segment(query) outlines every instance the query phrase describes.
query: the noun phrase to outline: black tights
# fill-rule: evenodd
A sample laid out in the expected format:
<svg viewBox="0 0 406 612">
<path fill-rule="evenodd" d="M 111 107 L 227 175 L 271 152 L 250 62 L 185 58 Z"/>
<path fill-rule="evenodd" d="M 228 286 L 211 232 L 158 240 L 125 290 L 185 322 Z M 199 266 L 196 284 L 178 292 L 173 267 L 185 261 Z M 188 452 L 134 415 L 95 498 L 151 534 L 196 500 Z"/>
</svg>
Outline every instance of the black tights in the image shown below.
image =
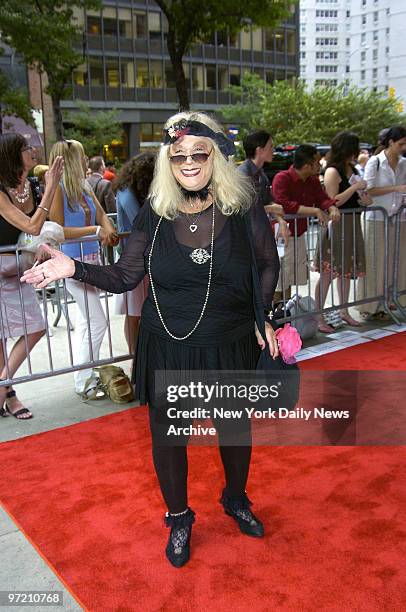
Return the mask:
<svg viewBox="0 0 406 612">
<path fill-rule="evenodd" d="M 155 424 L 153 413 L 150 409 L 150 421 L 152 440 L 152 451 L 154 464 L 163 497 L 168 509 L 172 513 L 182 512 L 188 506 L 187 489 L 188 463 L 186 442 L 184 446 L 163 446 L 161 434 Z M 220 423 L 216 422 L 219 439 L 219 450 L 224 469 L 226 486 L 230 495 L 239 495 L 244 493 L 248 477 L 251 455 L 251 435 L 250 430 L 245 430 L 243 437 L 245 444 L 240 446 L 225 445 L 221 442 L 227 442 L 227 432 L 224 432 Z"/>
</svg>

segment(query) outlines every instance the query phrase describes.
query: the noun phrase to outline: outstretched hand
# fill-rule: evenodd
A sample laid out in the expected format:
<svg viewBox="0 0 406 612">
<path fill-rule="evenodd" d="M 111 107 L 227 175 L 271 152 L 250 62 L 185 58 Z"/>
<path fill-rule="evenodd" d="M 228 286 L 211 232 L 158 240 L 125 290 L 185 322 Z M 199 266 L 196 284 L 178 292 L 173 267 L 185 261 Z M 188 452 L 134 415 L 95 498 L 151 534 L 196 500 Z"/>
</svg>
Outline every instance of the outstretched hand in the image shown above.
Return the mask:
<svg viewBox="0 0 406 612">
<path fill-rule="evenodd" d="M 37 288 L 43 288 L 53 281 L 73 276 L 75 269 L 74 261 L 58 250 L 46 245 L 41 245 L 37 252 L 37 260 L 31 269 L 26 270 L 20 280 L 21 282 L 25 282 L 33 285 Z"/>
</svg>

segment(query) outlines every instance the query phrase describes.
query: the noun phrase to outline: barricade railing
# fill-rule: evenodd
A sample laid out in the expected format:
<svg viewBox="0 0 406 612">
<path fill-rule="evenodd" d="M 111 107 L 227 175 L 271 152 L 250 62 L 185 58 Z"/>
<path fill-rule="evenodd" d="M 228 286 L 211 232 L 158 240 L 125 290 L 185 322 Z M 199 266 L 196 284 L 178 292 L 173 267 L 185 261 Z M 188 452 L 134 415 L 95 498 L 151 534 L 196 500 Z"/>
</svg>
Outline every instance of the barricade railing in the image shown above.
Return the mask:
<svg viewBox="0 0 406 612">
<path fill-rule="evenodd" d="M 27 313 L 21 284 L 18 283 L 18 299 L 22 317 L 23 339 L 27 356 L 25 361 L 27 373 L 20 375 L 11 375 L 9 361 L 7 353 L 7 340 L 4 333 L 6 321 L 4 319 L 7 315 L 0 304 L 0 311 L 1 341 L 4 359 L 4 366 L 6 374 L 0 382 L 0 386 L 26 382 L 99 366 L 132 359 L 133 355 L 126 351 L 114 351 L 113 346 L 109 302 L 109 298 L 112 294 L 101 291 L 99 296 L 103 302 L 107 326 L 102 346 L 105 353 L 107 347 L 108 357 L 94 359 L 92 337 L 91 313 L 89 309 L 88 294 L 89 288 L 84 282 L 83 287 L 90 360 L 82 363 L 75 363 L 73 344 L 73 328 L 68 308 L 76 303 L 68 294 L 65 280 L 62 281 L 56 281 L 47 287 L 37 291 L 40 295 L 45 325 L 45 340 L 47 347 L 47 363 L 45 369 L 41 363 L 41 369 L 34 369 L 28 343 L 29 333 L 27 326 Z M 52 347 L 52 334 L 49 320 L 48 307 L 49 301 L 53 306 L 57 305 L 57 317 L 54 322 L 54 328 L 58 324 L 61 311 L 65 314 L 66 322 L 66 335 L 64 339 L 58 337 L 58 342 L 66 342 L 66 354 L 68 358 L 68 363 L 55 368 L 55 351 Z M 0 256 L 6 252 L 10 258 L 15 254 L 16 268 L 20 274 L 32 264 L 26 264 L 20 249 L 16 246 L 0 247 Z M 81 260 L 84 256 L 84 243 L 99 241 L 96 236 L 88 236 L 77 239 L 67 240 L 62 244 L 79 244 Z M 101 251 L 101 264 L 107 261 L 107 247 Z M 7 279 L 2 277 L 0 269 L 0 297 L 3 284 Z M 120 240 L 128 236 L 129 232 L 119 234 Z"/>
<path fill-rule="evenodd" d="M 290 243 L 286 248 L 278 242 L 278 249 L 280 257 L 280 272 L 276 295 L 276 305 L 283 311 L 277 316 L 281 322 L 293 321 L 297 318 L 316 315 L 320 316 L 333 311 L 378 302 L 381 310 L 390 316 L 394 322 L 401 323 L 391 307 L 392 302 L 399 307 L 400 314 L 405 314 L 398 301 L 398 297 L 406 292 L 406 288 L 400 285 L 405 282 L 398 275 L 401 248 L 400 231 L 401 217 L 404 213 L 403 208 L 390 218 L 385 208 L 377 206 L 370 206 L 361 208 L 341 209 L 339 223 L 330 222 L 324 228 L 315 217 L 305 217 L 298 215 L 285 215 L 285 219 L 290 222 L 291 232 Z M 296 308 L 296 315 L 288 312 L 287 303 L 294 296 L 315 298 L 315 302 L 308 300 L 305 312 Z M 320 273 L 317 283 L 311 271 Z M 333 289 L 337 282 L 337 292 Z M 396 235 L 392 230 L 396 226 Z"/>
<path fill-rule="evenodd" d="M 406 295 L 406 284 L 404 280 L 406 266 L 404 263 L 406 256 L 405 252 L 402 253 L 402 242 L 404 247 L 406 243 L 406 203 L 404 203 L 403 203 L 394 218 L 395 228 L 395 251 L 392 282 L 392 301 L 397 307 L 402 314 L 402 315 L 406 317 L 406 299 L 403 300 L 403 305 L 400 301 L 401 297 Z M 406 197 L 403 194 L 403 202 L 405 202 Z M 400 273 L 403 272 L 403 279 Z"/>
<path fill-rule="evenodd" d="M 290 215 L 285 218 L 293 223 L 293 235 L 284 254 L 280 253 L 281 266 L 279 287 L 281 294 L 281 303 L 285 309 L 282 321 L 293 321 L 299 317 L 324 314 L 336 309 L 378 302 L 397 324 L 401 322 L 390 307 L 392 303 L 397 306 L 401 315 L 405 315 L 406 311 L 399 301 L 406 293 L 405 280 L 400 271 L 402 240 L 402 232 L 406 231 L 406 205 L 391 217 L 382 207 L 371 206 L 364 209 L 346 209 L 341 211 L 340 223 L 323 227 L 313 218 L 305 218 L 298 215 Z M 100 297 L 103 302 L 107 326 L 102 347 L 107 356 L 94 360 L 91 324 L 92 313 L 89 308 L 87 285 L 83 283 L 90 358 L 86 363 L 75 363 L 69 307 L 73 307 L 75 301 L 69 298 L 65 281 L 59 281 L 40 291 L 45 323 L 45 335 L 47 363 L 34 369 L 29 349 L 26 314 L 22 289 L 18 285 L 18 298 L 21 306 L 23 335 L 27 355 L 25 368 L 28 372 L 18 376 L 10 372 L 4 330 L 4 311 L 0 305 L 1 340 L 6 372 L 0 385 L 16 384 L 90 368 L 100 365 L 128 360 L 134 357 L 129 352 L 115 349 L 112 334 L 108 292 L 101 292 Z M 66 342 L 67 363 L 56 365 L 48 312 L 49 302 L 54 306 L 58 304 L 66 319 L 66 334 L 64 339 L 58 336 L 58 343 Z M 312 270 L 322 270 L 319 280 L 319 294 L 327 297 L 329 304 L 322 307 L 317 302 L 306 312 L 290 315 L 286 314 L 286 305 L 291 295 L 314 297 L 314 277 Z M 16 246 L 0 247 L 0 255 L 15 252 L 17 269 L 23 270 L 21 253 Z M 98 239 L 93 236 L 67 241 L 63 244 L 80 243 L 80 258 L 84 256 L 84 244 Z M 332 285 L 337 275 L 341 296 L 345 296 L 348 288 L 348 297 L 344 300 L 337 297 Z M 362 277 L 364 269 L 363 248 L 368 262 L 368 277 Z M 105 248 L 102 254 L 104 262 L 109 259 Z M 303 264 L 305 268 L 305 282 L 302 277 Z M 129 234 L 122 233 L 120 240 Z M 2 280 L 0 271 L 0 294 Z M 288 283 L 291 288 L 288 296 Z M 121 340 L 125 342 L 123 332 Z M 58 317 L 53 324 L 58 324 Z"/>
</svg>

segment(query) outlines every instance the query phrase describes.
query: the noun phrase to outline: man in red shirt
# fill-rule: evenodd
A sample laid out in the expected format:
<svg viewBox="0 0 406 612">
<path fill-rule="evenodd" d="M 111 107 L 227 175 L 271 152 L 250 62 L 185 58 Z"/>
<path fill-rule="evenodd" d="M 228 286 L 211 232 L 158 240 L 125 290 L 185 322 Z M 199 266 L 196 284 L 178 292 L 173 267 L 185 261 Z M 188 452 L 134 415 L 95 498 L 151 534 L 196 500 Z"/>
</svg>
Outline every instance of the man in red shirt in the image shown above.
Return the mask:
<svg viewBox="0 0 406 612">
<path fill-rule="evenodd" d="M 286 245 L 277 290 L 279 296 L 275 295 L 275 299 L 282 297 L 288 299 L 291 294 L 291 286 L 303 285 L 307 283 L 309 267 L 305 236 L 308 222 L 305 217 L 316 217 L 321 225 L 326 225 L 329 220 L 338 221 L 340 214 L 334 199 L 330 199 L 322 187 L 319 180 L 320 166 L 320 155 L 315 147 L 305 144 L 299 146 L 295 151 L 293 164 L 288 170 L 279 172 L 275 177 L 272 184 L 273 200 L 283 207 L 285 215 L 293 214 L 302 215 L 303 219 L 289 220 L 290 234 L 295 237 Z M 296 249 L 296 266 L 294 259 Z"/>
</svg>

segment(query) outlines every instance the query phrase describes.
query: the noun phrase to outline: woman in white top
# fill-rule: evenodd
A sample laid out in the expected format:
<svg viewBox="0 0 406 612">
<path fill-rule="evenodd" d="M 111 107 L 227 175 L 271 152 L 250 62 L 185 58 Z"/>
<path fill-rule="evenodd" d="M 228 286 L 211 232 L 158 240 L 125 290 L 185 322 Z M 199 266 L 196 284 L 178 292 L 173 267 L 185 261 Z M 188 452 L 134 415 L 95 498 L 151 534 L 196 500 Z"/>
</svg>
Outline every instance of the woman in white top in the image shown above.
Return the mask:
<svg viewBox="0 0 406 612">
<path fill-rule="evenodd" d="M 406 128 L 402 126 L 394 126 L 389 129 L 384 137 L 381 151 L 377 150 L 376 154 L 369 159 L 366 166 L 364 178 L 367 183 L 368 194 L 372 197 L 374 206 L 380 206 L 386 210 L 390 219 L 388 230 L 388 282 L 391 289 L 394 262 L 395 228 L 394 217 L 402 203 L 403 196 L 406 192 L 406 158 L 402 157 L 406 150 Z M 366 211 L 365 236 L 366 258 L 366 278 L 358 280 L 358 299 L 383 294 L 384 286 L 384 249 L 385 245 L 384 216 L 380 211 Z M 367 319 L 380 319 L 388 317 L 385 313 L 381 302 L 376 301 L 363 304 L 358 307 L 361 314 Z M 399 257 L 398 284 L 401 289 L 406 289 L 406 258 Z M 406 253 L 406 224 L 401 222 L 400 245 L 400 252 Z M 406 305 L 406 300 L 404 296 L 400 301 L 402 306 Z"/>
</svg>

